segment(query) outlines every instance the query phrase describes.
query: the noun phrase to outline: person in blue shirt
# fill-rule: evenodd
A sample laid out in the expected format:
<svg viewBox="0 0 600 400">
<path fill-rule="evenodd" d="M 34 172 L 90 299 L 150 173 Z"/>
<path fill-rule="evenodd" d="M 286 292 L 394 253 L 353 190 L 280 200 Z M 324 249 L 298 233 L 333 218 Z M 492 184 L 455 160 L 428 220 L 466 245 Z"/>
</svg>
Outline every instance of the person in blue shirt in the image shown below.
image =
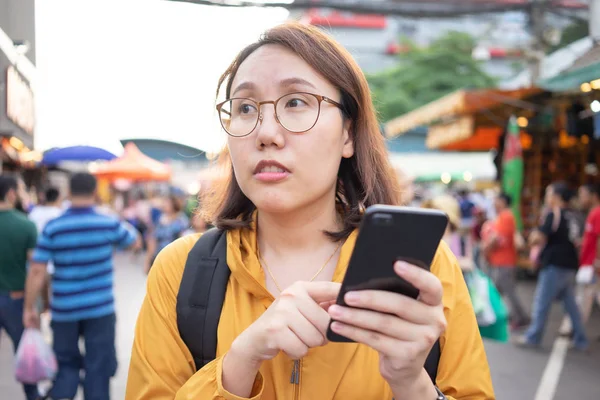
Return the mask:
<svg viewBox="0 0 600 400">
<path fill-rule="evenodd" d="M 148 245 L 148 254 L 145 272 L 148 273 L 152 265 L 158 254 L 168 245 L 183 235 L 186 230 L 190 227 L 190 221 L 182 210 L 182 206 L 179 198 L 174 195 L 170 195 L 164 199 L 162 211 L 162 214 L 154 228 L 153 234 L 151 236 Z"/>
<path fill-rule="evenodd" d="M 109 380 L 116 373 L 117 362 L 115 346 L 115 311 L 113 289 L 113 249 L 139 246 L 139 240 L 135 231 L 128 228 L 116 218 L 97 211 L 95 198 L 97 183 L 95 177 L 86 173 L 76 173 L 70 180 L 71 205 L 61 216 L 48 222 L 39 238 L 34 252 L 25 287 L 25 303 L 23 321 L 26 328 L 39 328 L 39 314 L 35 307 L 36 300 L 42 290 L 48 262 L 53 262 L 55 271 L 51 279 L 52 291 L 50 305 L 52 318 L 53 346 L 59 365 L 59 370 L 49 396 L 54 399 L 74 399 L 80 382 L 80 369 L 86 370 L 83 385 L 85 399 L 109 400 Z M 82 357 L 79 348 L 80 335 L 85 341 L 86 352 Z"/>
</svg>

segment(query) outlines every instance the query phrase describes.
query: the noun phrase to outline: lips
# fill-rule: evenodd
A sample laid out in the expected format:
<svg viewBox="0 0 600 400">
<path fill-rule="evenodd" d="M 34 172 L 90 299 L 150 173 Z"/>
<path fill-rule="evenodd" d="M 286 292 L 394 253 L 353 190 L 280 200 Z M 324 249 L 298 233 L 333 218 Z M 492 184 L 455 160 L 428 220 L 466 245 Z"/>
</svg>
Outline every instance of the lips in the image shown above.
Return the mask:
<svg viewBox="0 0 600 400">
<path fill-rule="evenodd" d="M 267 173 L 288 173 L 290 172 L 288 168 L 282 164 L 276 161 L 272 160 L 261 160 L 256 166 L 254 170 L 254 174 Z"/>
</svg>

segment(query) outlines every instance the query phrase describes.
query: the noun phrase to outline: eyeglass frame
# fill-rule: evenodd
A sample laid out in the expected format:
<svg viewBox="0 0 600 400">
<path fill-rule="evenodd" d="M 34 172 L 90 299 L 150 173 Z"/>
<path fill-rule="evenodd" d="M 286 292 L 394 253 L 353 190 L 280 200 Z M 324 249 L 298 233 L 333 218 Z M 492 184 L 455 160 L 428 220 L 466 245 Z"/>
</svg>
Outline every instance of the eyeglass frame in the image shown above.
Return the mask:
<svg viewBox="0 0 600 400">
<path fill-rule="evenodd" d="M 228 99 L 216 105 L 216 109 L 219 114 L 219 120 L 222 127 L 229 136 L 239 138 L 248 136 L 254 132 L 263 118 L 262 105 L 267 104 L 274 104 L 274 117 L 278 124 L 291 133 L 298 133 L 298 134 L 307 132 L 315 127 L 320 117 L 321 103 L 324 101 L 337 107 L 344 113 L 344 108 L 341 103 L 337 102 L 329 97 L 308 92 L 292 92 L 284 95 L 275 100 L 265 101 L 259 102 L 249 98 L 243 97 L 236 97 Z M 305 130 L 299 131 L 293 131 L 288 128 L 281 122 L 277 113 L 277 106 L 279 101 L 285 97 L 295 94 L 302 94 L 314 96 L 318 101 L 318 112 L 315 121 L 311 127 Z M 220 115 L 223 105 L 234 100 L 248 100 L 258 105 L 259 114 L 254 127 L 246 134 L 242 135 L 234 135 L 230 133 L 224 125 Z"/>
</svg>

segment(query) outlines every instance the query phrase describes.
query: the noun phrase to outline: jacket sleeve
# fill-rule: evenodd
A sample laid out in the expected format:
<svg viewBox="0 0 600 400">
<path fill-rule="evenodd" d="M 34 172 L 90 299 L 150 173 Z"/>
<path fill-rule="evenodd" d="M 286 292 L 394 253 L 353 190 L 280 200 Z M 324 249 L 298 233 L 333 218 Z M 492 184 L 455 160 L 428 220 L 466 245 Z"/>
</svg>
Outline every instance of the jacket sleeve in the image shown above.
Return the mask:
<svg viewBox="0 0 600 400">
<path fill-rule="evenodd" d="M 487 358 L 466 284 L 464 278 L 455 258 L 443 243 L 432 266 L 432 270 L 442 282 L 444 290 L 444 305 L 447 322 L 447 329 L 440 339 L 441 351 L 440 362 L 438 368 L 437 383 L 439 388 L 449 399 L 460 400 L 494 400 L 495 397 Z"/>
<path fill-rule="evenodd" d="M 209 400 L 214 399 L 237 400 L 243 399 L 226 392 L 221 383 L 223 357 L 219 357 L 196 372 L 192 355 L 179 335 L 177 325 L 176 300 L 187 254 L 191 248 L 188 238 L 183 238 L 166 247 L 158 256 L 148 276 L 147 291 L 136 325 L 126 392 L 126 400 L 197 399 Z M 260 373 L 255 382 L 251 399 L 256 400 L 261 399 L 263 388 L 263 380 Z"/>
</svg>

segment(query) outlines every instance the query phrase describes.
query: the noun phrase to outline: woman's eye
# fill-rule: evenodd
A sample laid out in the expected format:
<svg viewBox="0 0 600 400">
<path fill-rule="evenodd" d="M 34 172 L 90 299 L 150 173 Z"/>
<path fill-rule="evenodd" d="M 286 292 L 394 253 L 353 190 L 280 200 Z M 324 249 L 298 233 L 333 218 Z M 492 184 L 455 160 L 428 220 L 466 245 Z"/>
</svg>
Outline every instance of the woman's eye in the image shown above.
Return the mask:
<svg viewBox="0 0 600 400">
<path fill-rule="evenodd" d="M 294 108 L 306 105 L 307 104 L 304 100 L 297 98 L 293 98 L 295 99 L 291 99 L 286 103 L 286 107 L 293 108 Z"/>
<path fill-rule="evenodd" d="M 241 104 L 239 107 L 239 112 L 242 114 L 247 114 L 251 113 L 255 111 L 255 107 L 253 105 L 249 104 Z"/>
</svg>

